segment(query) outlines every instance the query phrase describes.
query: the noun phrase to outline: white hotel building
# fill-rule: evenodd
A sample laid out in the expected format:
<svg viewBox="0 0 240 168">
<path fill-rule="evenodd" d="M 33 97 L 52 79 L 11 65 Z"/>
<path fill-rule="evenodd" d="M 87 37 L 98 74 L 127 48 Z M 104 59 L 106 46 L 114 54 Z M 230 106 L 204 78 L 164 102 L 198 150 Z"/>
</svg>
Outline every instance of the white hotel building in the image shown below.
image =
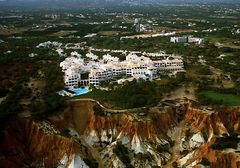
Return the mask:
<svg viewBox="0 0 240 168">
<path fill-rule="evenodd" d="M 60 64 L 60 66 L 65 74 L 64 78 L 65 82 L 65 87 L 69 89 L 77 88 L 82 85 L 92 85 L 99 88 L 101 82 L 111 80 L 115 77 L 119 75 L 124 75 L 138 79 L 141 78 L 152 80 L 156 77 L 158 71 L 167 71 L 172 73 L 176 72 L 183 71 L 183 64 L 182 60 L 177 59 L 169 60 L 152 61 L 150 58 L 142 56 L 140 57 L 134 54 L 130 54 L 127 56 L 125 61 L 120 62 L 117 57 L 113 57 L 108 54 L 103 56 L 103 59 L 98 61 L 91 61 L 87 63 L 80 57 L 75 55 L 67 58 Z"/>
<path fill-rule="evenodd" d="M 176 59 L 170 60 L 172 59 L 165 59 L 167 60 L 154 61 L 154 66 L 159 70 L 157 71 L 164 72 L 169 72 L 174 74 L 175 73 L 183 71 L 183 69 L 184 65 L 182 60 L 180 59 Z"/>
</svg>

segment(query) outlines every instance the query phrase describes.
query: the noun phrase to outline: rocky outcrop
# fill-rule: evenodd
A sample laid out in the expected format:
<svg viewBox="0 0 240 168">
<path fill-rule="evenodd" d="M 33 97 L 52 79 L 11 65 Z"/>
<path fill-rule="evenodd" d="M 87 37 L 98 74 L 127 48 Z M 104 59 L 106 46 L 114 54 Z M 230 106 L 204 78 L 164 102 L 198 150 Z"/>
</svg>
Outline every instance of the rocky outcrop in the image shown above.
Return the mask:
<svg viewBox="0 0 240 168">
<path fill-rule="evenodd" d="M 87 158 L 87 152 L 83 153 L 83 147 L 73 141 L 72 139 L 64 137 L 60 135 L 59 131 L 55 130 L 49 123 L 45 122 L 41 122 L 37 123 L 33 121 L 28 119 L 23 119 L 17 118 L 13 119 L 7 123 L 5 128 L 2 129 L 1 134 L 1 143 L 0 141 L 1 148 L 1 152 L 3 156 L 0 160 L 0 167 L 12 167 L 16 168 L 33 167 L 50 167 L 48 168 L 57 167 L 69 167 L 73 168 L 76 162 L 82 161 L 83 168 L 88 166 L 83 162 L 81 158 Z"/>
<path fill-rule="evenodd" d="M 239 158 L 238 160 L 236 154 L 232 153 L 222 153 L 224 154 L 219 154 L 217 157 L 217 161 L 212 163 L 211 166 L 213 168 L 220 168 L 218 167 L 225 168 L 238 168 L 240 167 L 240 163 Z"/>
<path fill-rule="evenodd" d="M 227 133 L 227 129 L 226 128 L 223 124 L 220 117 L 215 113 L 205 112 L 201 110 L 197 109 L 192 109 L 192 108 L 187 110 L 185 117 L 186 122 L 190 125 L 190 127 L 194 129 L 194 131 L 198 131 L 202 132 L 206 131 L 209 134 L 214 134 L 219 135 L 225 133 Z"/>
<path fill-rule="evenodd" d="M 240 109 L 238 108 L 226 109 L 219 109 L 219 111 L 212 111 L 196 109 L 189 107 L 186 111 L 185 119 L 188 124 L 197 131 L 206 131 L 215 135 L 220 135 L 228 132 L 229 129 L 232 129 L 232 131 L 237 131 L 235 132 L 240 133 Z"/>
<path fill-rule="evenodd" d="M 174 108 L 168 107 L 157 107 L 148 109 L 144 111 L 132 111 L 128 113 L 100 113 L 94 112 L 95 103 L 91 102 L 75 102 L 70 105 L 70 110 L 65 113 L 63 119 L 56 123 L 65 123 L 61 125 L 74 128 L 90 147 L 94 147 L 94 151 L 98 153 L 99 159 L 105 167 L 132 167 L 150 166 L 171 167 L 176 163 L 180 167 L 201 167 L 206 165 L 216 167 L 222 165 L 229 168 L 239 164 L 237 151 L 227 151 L 216 150 L 212 148 L 215 143 L 217 137 L 228 136 L 233 132 L 239 133 L 239 109 L 222 109 L 218 111 L 214 111 L 192 108 L 191 105 L 186 105 L 179 119 L 179 114 Z M 124 161 L 129 159 L 129 162 Z M 69 121 L 67 123 L 62 121 Z"/>
<path fill-rule="evenodd" d="M 120 135 L 120 134 L 127 135 L 131 140 L 135 138 L 137 136 L 143 140 L 155 140 L 151 138 L 162 138 L 167 136 L 167 132 L 174 126 L 176 125 L 176 116 L 174 112 L 172 111 L 165 111 L 167 112 L 159 113 L 150 113 L 146 118 L 142 119 L 140 117 L 123 114 L 114 115 L 106 116 L 98 116 L 93 113 L 90 114 L 90 118 L 89 125 L 86 130 L 85 134 L 90 134 L 92 131 L 96 132 L 97 136 L 100 137 L 104 134 L 104 131 L 107 131 L 107 134 L 111 134 L 116 137 Z"/>
<path fill-rule="evenodd" d="M 195 153 L 189 157 L 187 162 L 183 163 L 182 160 L 179 161 L 180 165 L 188 167 L 202 167 L 199 165 L 206 164 L 211 167 L 218 168 L 218 167 L 225 168 L 239 168 L 240 166 L 239 147 L 234 149 L 231 145 L 224 147 L 222 146 L 226 143 L 238 143 L 236 142 L 238 138 L 233 138 L 239 135 L 240 112 L 240 108 L 228 109 L 221 109 L 218 111 L 212 111 L 189 108 L 186 112 L 185 117 L 185 121 L 189 126 L 193 132 L 197 133 L 198 132 L 204 134 L 206 142 L 202 143 L 191 150 Z M 223 141 L 218 142 L 216 138 L 223 137 Z M 215 147 L 212 146 L 219 144 L 221 148 Z M 229 138 L 224 141 L 224 137 Z M 190 147 L 192 144 L 192 140 L 191 138 Z M 196 133 L 192 138 L 196 136 L 197 137 Z M 228 142 L 233 141 L 235 142 Z"/>
<path fill-rule="evenodd" d="M 62 129 L 71 128 L 75 129 L 82 138 L 86 141 L 89 146 L 94 147 L 95 152 L 97 152 L 104 166 L 113 167 L 119 167 L 119 165 L 124 165 L 120 151 L 118 152 L 118 142 L 126 148 L 128 152 L 128 156 L 132 162 L 129 164 L 137 166 L 138 165 L 161 166 L 171 158 L 171 153 L 170 149 L 172 144 L 172 140 L 169 135 L 172 130 L 177 124 L 177 114 L 175 110 L 169 107 L 167 108 L 158 107 L 147 109 L 140 111 L 134 111 L 123 113 L 98 113 L 94 111 L 95 102 L 88 101 L 80 102 L 72 101 L 69 109 L 62 117 L 58 117 L 53 119 L 57 126 Z M 147 158 L 149 159 L 142 159 Z"/>
<path fill-rule="evenodd" d="M 111 167 L 115 168 L 136 167 L 152 167 L 157 166 L 165 168 L 171 167 L 188 168 L 212 167 L 215 168 L 240 168 L 240 157 L 239 153 L 240 149 L 239 129 L 240 119 L 240 108 L 230 109 L 208 110 L 192 108 L 190 105 L 186 105 L 180 116 L 176 109 L 166 106 L 150 108 L 145 110 L 120 113 L 114 112 L 95 111 L 96 103 L 89 101 L 75 101 L 69 103 L 69 108 L 62 114 L 49 118 L 50 122 L 45 121 L 37 122 L 27 119 L 14 119 L 8 122 L 1 133 L 2 138 L 0 143 L 2 151 L 2 155 L 0 155 L 0 165 L 4 165 L 4 167 L 54 167 L 63 168 L 67 167 L 71 168 L 82 167 Z"/>
</svg>

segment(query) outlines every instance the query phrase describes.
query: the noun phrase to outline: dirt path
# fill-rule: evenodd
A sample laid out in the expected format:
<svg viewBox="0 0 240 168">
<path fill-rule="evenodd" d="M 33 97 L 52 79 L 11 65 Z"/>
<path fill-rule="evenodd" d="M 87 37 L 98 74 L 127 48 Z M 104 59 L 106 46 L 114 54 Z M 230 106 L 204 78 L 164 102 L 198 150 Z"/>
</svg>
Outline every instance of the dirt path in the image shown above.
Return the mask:
<svg viewBox="0 0 240 168">
<path fill-rule="evenodd" d="M 95 148 L 91 146 L 85 141 L 85 137 L 81 136 L 80 137 L 81 141 L 83 144 L 85 146 L 90 150 L 92 155 L 95 160 L 96 158 L 96 162 L 97 161 L 99 165 L 98 164 L 98 168 L 105 168 L 104 163 L 103 165 L 102 159 L 99 152 L 95 149 L 93 149 Z"/>
<path fill-rule="evenodd" d="M 216 80 L 218 78 L 216 77 L 221 77 L 221 76 L 226 74 L 225 72 L 220 69 L 214 67 L 205 63 L 202 63 L 202 65 L 208 66 L 211 71 L 215 77 Z M 222 85 L 223 83 L 224 88 L 230 88 L 234 87 L 234 82 L 230 79 L 223 79 L 225 78 L 221 79 L 222 81 Z M 216 86 L 218 86 L 217 84 Z"/>
<path fill-rule="evenodd" d="M 79 99 L 73 99 L 69 101 L 74 102 L 82 101 L 84 102 L 88 101 L 97 103 L 104 111 L 111 113 L 120 113 L 135 112 L 141 110 L 146 109 L 146 107 L 135 108 L 129 109 L 111 109 L 106 107 L 98 101 L 93 99 L 83 98 Z"/>
<path fill-rule="evenodd" d="M 182 99 L 186 97 L 187 98 L 191 100 L 197 100 L 196 96 L 195 95 L 195 90 L 197 89 L 192 86 L 190 86 L 186 88 L 183 86 L 182 86 L 166 95 L 165 96 L 163 99 L 164 100 L 171 100 Z"/>
<path fill-rule="evenodd" d="M 226 74 L 226 73 L 219 69 L 212 66 L 210 66 L 208 65 L 210 69 L 213 73 L 215 76 L 219 76 L 220 77 L 222 75 Z M 222 83 L 225 88 L 230 88 L 234 87 L 234 82 L 230 79 L 222 79 Z"/>
<path fill-rule="evenodd" d="M 180 152 L 180 146 L 181 140 L 184 136 L 185 130 L 186 129 L 184 121 L 181 121 L 176 129 L 177 129 L 176 134 L 175 144 L 172 149 L 172 156 L 170 161 L 164 166 L 162 167 L 165 168 L 170 168 L 174 167 L 172 165 L 173 163 L 178 161 L 181 157 Z"/>
<path fill-rule="evenodd" d="M 215 46 L 221 48 L 228 47 L 226 48 L 240 49 L 240 46 L 238 46 L 226 43 L 222 44 L 224 43 L 216 43 Z"/>
</svg>

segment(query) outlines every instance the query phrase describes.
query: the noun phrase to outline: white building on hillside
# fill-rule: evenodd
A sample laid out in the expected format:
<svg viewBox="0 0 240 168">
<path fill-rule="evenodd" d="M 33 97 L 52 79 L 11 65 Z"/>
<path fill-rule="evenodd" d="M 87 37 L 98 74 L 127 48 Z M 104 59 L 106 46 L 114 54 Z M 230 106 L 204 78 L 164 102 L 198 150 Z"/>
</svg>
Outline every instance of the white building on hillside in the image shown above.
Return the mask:
<svg viewBox="0 0 240 168">
<path fill-rule="evenodd" d="M 98 60 L 98 56 L 93 54 L 92 52 L 88 53 L 87 52 L 86 57 L 87 57 L 93 61 Z"/>
<path fill-rule="evenodd" d="M 64 76 L 65 86 L 68 88 L 77 88 L 81 79 L 80 71 L 84 65 L 84 60 L 80 58 L 82 57 L 76 57 L 72 56 L 67 58 L 62 62 L 60 63 L 60 67 L 61 67 L 63 72 L 65 73 Z"/>
<path fill-rule="evenodd" d="M 103 61 L 109 62 L 113 62 L 118 63 L 119 62 L 119 58 L 118 57 L 114 57 L 109 54 L 105 54 L 107 55 L 103 55 Z"/>
<path fill-rule="evenodd" d="M 199 45 L 204 43 L 204 39 L 203 38 L 199 38 L 191 36 L 182 36 L 180 37 L 172 37 L 170 38 L 170 42 L 175 43 L 194 43 L 199 44 Z"/>
<path fill-rule="evenodd" d="M 170 38 L 170 42 L 175 43 L 187 43 L 188 41 L 188 36 L 184 36 L 180 37 L 172 37 Z"/>
<path fill-rule="evenodd" d="M 182 60 L 178 59 L 169 59 L 169 58 L 165 60 L 154 61 L 154 66 L 157 67 L 158 71 L 163 72 L 174 73 L 183 72 L 184 70 L 184 65 Z"/>
<path fill-rule="evenodd" d="M 90 61 L 86 64 L 81 57 L 75 53 L 70 57 L 66 58 L 60 65 L 60 66 L 65 74 L 64 78 L 65 82 L 65 87 L 70 89 L 77 88 L 82 85 L 92 85 L 99 88 L 101 82 L 106 81 L 113 80 L 117 76 L 121 75 L 131 77 L 137 79 L 141 78 L 146 79 L 153 80 L 156 76 L 158 71 L 175 72 L 183 71 L 183 64 L 182 60 L 176 58 L 157 61 L 152 61 L 150 58 L 142 56 L 140 57 L 135 54 L 130 53 L 130 54 L 126 56 L 126 60 L 120 62 L 119 59 L 108 54 L 103 56 L 103 59 L 98 61 Z"/>
<path fill-rule="evenodd" d="M 75 52 L 71 52 L 71 56 L 73 56 L 74 58 L 74 56 L 78 58 L 81 58 L 81 54 L 77 53 L 79 52 L 73 51 Z"/>
<path fill-rule="evenodd" d="M 204 39 L 203 38 L 189 37 L 188 42 L 190 43 L 194 43 L 199 44 L 199 45 L 204 43 Z"/>
<path fill-rule="evenodd" d="M 49 41 L 41 43 L 35 47 L 40 48 L 60 48 L 62 45 L 63 44 L 55 41 L 51 42 L 52 41 Z"/>
</svg>

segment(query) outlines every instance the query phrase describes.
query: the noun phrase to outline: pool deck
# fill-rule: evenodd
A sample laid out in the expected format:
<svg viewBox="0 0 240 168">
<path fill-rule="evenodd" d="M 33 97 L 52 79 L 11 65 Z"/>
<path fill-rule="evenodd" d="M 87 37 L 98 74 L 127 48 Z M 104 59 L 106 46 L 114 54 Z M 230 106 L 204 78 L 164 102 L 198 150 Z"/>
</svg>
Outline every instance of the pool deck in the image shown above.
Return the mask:
<svg viewBox="0 0 240 168">
<path fill-rule="evenodd" d="M 72 97 L 81 95 L 86 94 L 92 91 L 87 87 L 83 87 L 85 88 L 70 89 L 69 91 L 65 90 L 62 90 L 58 92 L 57 93 L 62 96 L 67 96 Z M 72 92 L 74 93 L 71 93 Z"/>
</svg>

